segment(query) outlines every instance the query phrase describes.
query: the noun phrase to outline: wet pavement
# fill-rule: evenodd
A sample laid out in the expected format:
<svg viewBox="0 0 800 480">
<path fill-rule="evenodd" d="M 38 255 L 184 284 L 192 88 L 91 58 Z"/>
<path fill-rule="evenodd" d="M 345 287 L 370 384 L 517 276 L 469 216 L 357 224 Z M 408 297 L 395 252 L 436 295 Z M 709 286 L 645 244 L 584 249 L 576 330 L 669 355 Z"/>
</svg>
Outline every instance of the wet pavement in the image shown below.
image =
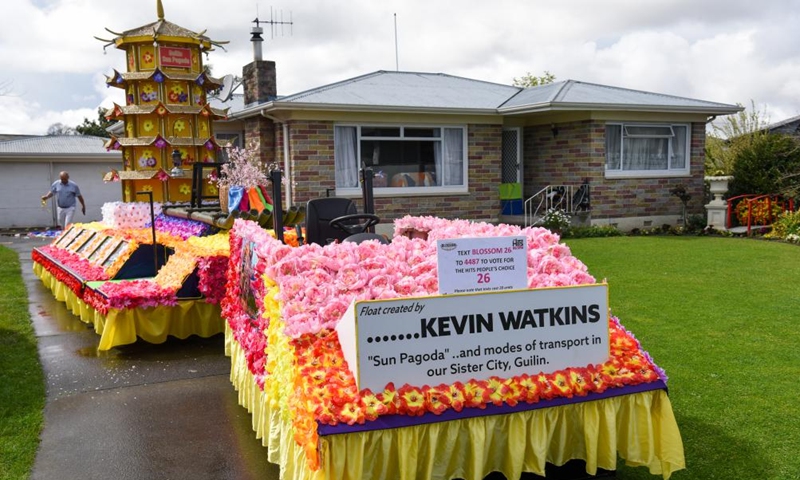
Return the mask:
<svg viewBox="0 0 800 480">
<path fill-rule="evenodd" d="M 107 352 L 96 352 L 99 337 L 92 328 L 70 313 L 63 303 L 57 302 L 32 271 L 31 249 L 52 242 L 50 238 L 0 237 L 0 244 L 19 252 L 23 279 L 29 294 L 29 309 L 38 341 L 39 353 L 45 376 L 47 397 L 40 443 L 30 480 L 97 479 L 267 479 L 279 479 L 279 467 L 267 462 L 267 449 L 255 438 L 250 415 L 238 404 L 237 395 L 229 380 L 230 361 L 223 353 L 224 337 L 220 335 L 207 339 L 192 337 L 186 340 L 171 339 L 164 344 L 153 345 L 140 341 L 132 345 L 116 347 Z"/>
</svg>

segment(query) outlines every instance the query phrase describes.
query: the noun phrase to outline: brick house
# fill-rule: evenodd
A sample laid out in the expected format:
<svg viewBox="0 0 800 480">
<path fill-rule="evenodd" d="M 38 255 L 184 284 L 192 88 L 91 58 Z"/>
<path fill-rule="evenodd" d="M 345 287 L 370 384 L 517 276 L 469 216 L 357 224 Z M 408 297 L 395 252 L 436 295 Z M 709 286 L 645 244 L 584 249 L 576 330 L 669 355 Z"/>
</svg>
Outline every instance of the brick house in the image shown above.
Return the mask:
<svg viewBox="0 0 800 480">
<path fill-rule="evenodd" d="M 551 185 L 579 186 L 587 181 L 591 194 L 591 210 L 583 219 L 594 224 L 613 224 L 623 229 L 679 222 L 681 203 L 668 192 L 678 183 L 686 187 L 693 199 L 691 213 L 702 213 L 705 129 L 708 118 L 740 111 L 737 106 L 569 80 L 526 89 L 443 74 L 379 71 L 288 96 L 277 96 L 275 62 L 259 60 L 243 67 L 244 107 L 230 112 L 227 121 L 215 124 L 217 135 L 243 135 L 243 145 L 256 138 L 264 162 L 277 162 L 290 179 L 284 202 L 301 205 L 310 199 L 330 195 L 360 198 L 357 176 L 359 165 L 368 163 L 376 171 L 375 210 L 385 222 L 408 214 L 490 221 L 520 220 L 500 216 L 499 184 L 521 182 L 525 199 Z"/>
</svg>

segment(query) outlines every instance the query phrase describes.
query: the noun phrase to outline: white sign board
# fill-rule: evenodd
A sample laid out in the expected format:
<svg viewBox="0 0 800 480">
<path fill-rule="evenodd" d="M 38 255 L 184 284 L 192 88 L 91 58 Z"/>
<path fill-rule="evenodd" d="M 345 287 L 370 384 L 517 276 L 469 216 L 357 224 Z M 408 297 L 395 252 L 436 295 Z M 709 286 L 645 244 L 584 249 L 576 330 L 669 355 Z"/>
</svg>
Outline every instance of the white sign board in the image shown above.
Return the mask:
<svg viewBox="0 0 800 480">
<path fill-rule="evenodd" d="M 444 294 L 510 290 L 527 288 L 527 239 L 523 236 L 506 237 L 462 238 L 441 240 L 437 240 L 439 293 Z"/>
<path fill-rule="evenodd" d="M 507 378 L 525 373 L 529 374 L 548 373 L 568 367 L 582 367 L 605 362 L 609 355 L 607 284 L 475 294 L 354 302 L 336 327 L 344 355 L 360 389 L 368 388 L 375 392 L 382 391 L 390 381 L 397 387 L 407 384 L 416 386 L 446 384 L 473 379 L 486 379 L 492 376 Z"/>
</svg>

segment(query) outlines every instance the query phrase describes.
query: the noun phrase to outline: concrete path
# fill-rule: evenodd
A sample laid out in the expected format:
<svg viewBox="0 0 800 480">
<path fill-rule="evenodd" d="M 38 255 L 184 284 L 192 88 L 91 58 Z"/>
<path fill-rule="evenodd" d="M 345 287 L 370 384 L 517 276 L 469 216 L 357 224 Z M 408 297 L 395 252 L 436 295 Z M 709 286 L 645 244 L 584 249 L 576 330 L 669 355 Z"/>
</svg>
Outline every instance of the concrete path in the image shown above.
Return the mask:
<svg viewBox="0 0 800 480">
<path fill-rule="evenodd" d="M 33 273 L 30 255 L 32 248 L 50 243 L 52 239 L 17 237 L 0 237 L 0 243 L 17 251 L 20 256 L 23 278 L 29 294 L 29 308 L 38 341 L 39 353 L 45 376 L 47 397 L 41 441 L 31 476 L 31 480 L 100 479 L 114 478 L 119 480 L 168 479 L 214 480 L 221 479 L 279 479 L 279 468 L 267 462 L 267 451 L 255 437 L 250 416 L 237 402 L 237 394 L 228 379 L 230 362 L 224 355 L 222 334 L 209 339 L 192 338 L 182 341 L 172 339 L 164 344 L 152 345 L 142 342 L 98 353 L 96 349 L 100 337 L 58 302 Z"/>
</svg>

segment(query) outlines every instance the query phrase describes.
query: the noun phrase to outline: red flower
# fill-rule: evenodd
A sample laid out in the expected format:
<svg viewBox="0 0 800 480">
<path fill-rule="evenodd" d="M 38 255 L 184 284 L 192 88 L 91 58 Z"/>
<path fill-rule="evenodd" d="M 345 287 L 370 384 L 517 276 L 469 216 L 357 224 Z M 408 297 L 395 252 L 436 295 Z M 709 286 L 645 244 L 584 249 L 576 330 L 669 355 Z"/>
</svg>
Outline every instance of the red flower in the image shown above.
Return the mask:
<svg viewBox="0 0 800 480">
<path fill-rule="evenodd" d="M 425 393 L 420 389 L 406 384 L 397 392 L 402 402 L 402 412 L 412 416 L 420 416 L 424 414 L 426 409 L 425 402 Z"/>
<path fill-rule="evenodd" d="M 438 388 L 428 388 L 424 389 L 425 399 L 425 406 L 428 411 L 433 413 L 439 415 L 449 408 L 449 397 L 443 392 L 446 391 L 446 387 L 441 390 Z"/>
<path fill-rule="evenodd" d="M 458 381 L 446 388 L 443 394 L 446 398 L 446 403 L 457 412 L 459 412 L 465 407 L 464 385 Z"/>
</svg>

